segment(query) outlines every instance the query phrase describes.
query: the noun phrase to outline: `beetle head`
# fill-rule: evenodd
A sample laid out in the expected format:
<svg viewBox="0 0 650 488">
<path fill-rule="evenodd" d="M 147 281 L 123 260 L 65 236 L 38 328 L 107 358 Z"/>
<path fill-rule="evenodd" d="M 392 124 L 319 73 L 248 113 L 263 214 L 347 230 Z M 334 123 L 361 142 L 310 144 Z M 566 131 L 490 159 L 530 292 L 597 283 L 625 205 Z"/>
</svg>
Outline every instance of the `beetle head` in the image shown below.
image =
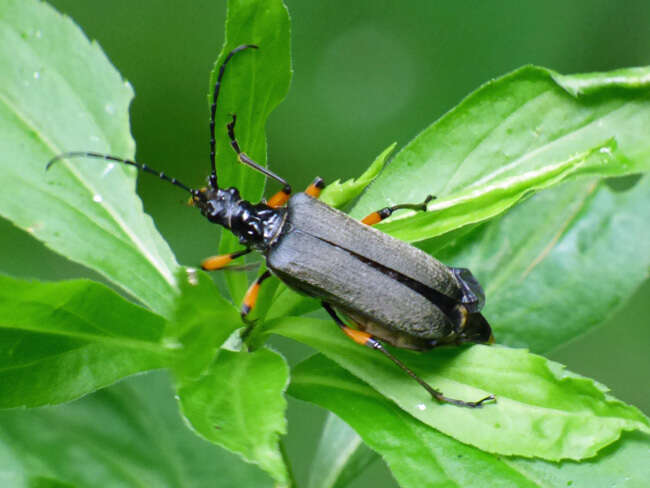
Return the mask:
<svg viewBox="0 0 650 488">
<path fill-rule="evenodd" d="M 231 228 L 232 215 L 241 199 L 239 191 L 235 188 L 230 188 L 224 189 L 203 188 L 197 191 L 192 195 L 190 203 L 194 206 L 198 207 L 202 214 L 211 222 L 216 223 L 225 227 Z"/>
</svg>

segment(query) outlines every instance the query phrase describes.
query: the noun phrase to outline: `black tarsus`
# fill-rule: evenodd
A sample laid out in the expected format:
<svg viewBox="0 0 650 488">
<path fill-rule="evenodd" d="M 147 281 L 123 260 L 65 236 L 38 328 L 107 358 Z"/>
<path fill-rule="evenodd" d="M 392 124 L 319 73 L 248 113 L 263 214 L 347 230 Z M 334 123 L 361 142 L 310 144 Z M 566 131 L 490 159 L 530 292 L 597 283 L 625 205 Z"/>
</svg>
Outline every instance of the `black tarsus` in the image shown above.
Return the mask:
<svg viewBox="0 0 650 488">
<path fill-rule="evenodd" d="M 383 208 L 377 212 L 380 216 L 382 220 L 391 216 L 394 211 L 402 209 L 407 209 L 425 211 L 427 210 L 427 204 L 433 200 L 437 198 L 432 195 L 428 195 L 422 203 L 416 204 L 400 204 L 389 207 Z"/>
<path fill-rule="evenodd" d="M 49 170 L 52 165 L 59 160 L 76 157 L 83 157 L 99 159 L 117 162 L 123 164 L 135 167 L 139 170 L 158 176 L 161 179 L 170 182 L 171 184 L 181 188 L 196 197 L 200 196 L 200 191 L 191 188 L 174 178 L 169 177 L 163 172 L 158 171 L 144 164 L 138 163 L 134 161 L 120 158 L 110 155 L 92 152 L 84 152 L 74 151 L 60 154 L 52 158 L 46 165 L 46 170 Z"/>
<path fill-rule="evenodd" d="M 215 126 L 215 122 L 217 103 L 221 82 L 223 76 L 225 71 L 225 66 L 236 53 L 249 48 L 258 49 L 258 46 L 253 44 L 245 44 L 237 47 L 228 53 L 224 61 L 220 66 L 218 75 L 213 90 L 213 94 L 210 118 L 210 151 L 211 173 L 209 179 L 210 186 L 214 189 L 217 189 L 217 180 L 215 156 L 216 149 Z"/>
</svg>

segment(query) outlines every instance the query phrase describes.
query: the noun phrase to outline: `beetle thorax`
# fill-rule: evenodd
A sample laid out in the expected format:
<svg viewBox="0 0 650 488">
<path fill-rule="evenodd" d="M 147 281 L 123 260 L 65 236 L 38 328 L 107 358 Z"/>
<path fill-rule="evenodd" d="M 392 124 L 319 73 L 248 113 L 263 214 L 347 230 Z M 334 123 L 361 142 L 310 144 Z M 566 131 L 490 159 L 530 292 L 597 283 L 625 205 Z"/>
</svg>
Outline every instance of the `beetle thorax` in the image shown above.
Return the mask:
<svg viewBox="0 0 650 488">
<path fill-rule="evenodd" d="M 274 209 L 263 203 L 254 204 L 242 199 L 237 188 L 210 190 L 201 190 L 201 197 L 195 200 L 196 205 L 204 216 L 210 221 L 228 229 L 246 246 L 261 250 L 267 249 L 278 234 L 284 221 L 285 209 Z"/>
</svg>

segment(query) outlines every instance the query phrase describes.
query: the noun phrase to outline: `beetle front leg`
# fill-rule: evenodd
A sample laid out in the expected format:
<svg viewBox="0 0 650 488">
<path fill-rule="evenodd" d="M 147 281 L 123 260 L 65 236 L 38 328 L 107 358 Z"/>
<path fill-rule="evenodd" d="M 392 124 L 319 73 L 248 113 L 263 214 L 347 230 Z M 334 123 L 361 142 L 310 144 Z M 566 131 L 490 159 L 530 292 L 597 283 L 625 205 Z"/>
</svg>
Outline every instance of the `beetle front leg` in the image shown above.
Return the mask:
<svg viewBox="0 0 650 488">
<path fill-rule="evenodd" d="M 408 209 L 426 211 L 427 209 L 427 204 L 437 197 L 430 195 L 421 203 L 419 204 L 401 204 L 383 208 L 366 216 L 361 222 L 371 226 L 391 216 L 394 211 L 401 209 Z"/>
<path fill-rule="evenodd" d="M 279 191 L 268 199 L 266 203 L 269 207 L 276 208 L 281 207 L 287 203 L 291 195 L 291 187 L 288 185 L 283 188 L 283 189 Z"/>
<path fill-rule="evenodd" d="M 251 252 L 253 250 L 251 248 L 247 248 L 241 251 L 220 255 L 212 256 L 207 258 L 202 261 L 201 266 L 203 270 L 208 271 L 213 271 L 218 270 L 223 268 L 233 260 L 240 257 L 245 255 Z"/>
<path fill-rule="evenodd" d="M 459 406 L 474 408 L 481 407 L 484 402 L 496 399 L 493 395 L 489 395 L 479 401 L 473 402 L 468 402 L 447 397 L 424 381 L 401 361 L 393 355 L 375 338 L 370 334 L 366 332 L 350 328 L 340 319 L 330 304 L 326 302 L 321 302 L 323 307 L 346 335 L 359 344 L 377 350 L 383 354 L 423 387 L 434 399 L 441 403 L 447 403 Z"/>
</svg>

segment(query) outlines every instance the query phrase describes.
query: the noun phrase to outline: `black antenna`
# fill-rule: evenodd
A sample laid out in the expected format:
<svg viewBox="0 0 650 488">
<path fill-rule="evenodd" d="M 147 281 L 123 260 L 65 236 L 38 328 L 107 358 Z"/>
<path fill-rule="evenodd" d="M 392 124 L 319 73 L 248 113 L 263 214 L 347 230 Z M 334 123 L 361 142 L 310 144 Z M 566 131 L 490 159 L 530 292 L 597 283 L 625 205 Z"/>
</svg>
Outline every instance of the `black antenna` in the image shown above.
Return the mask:
<svg viewBox="0 0 650 488">
<path fill-rule="evenodd" d="M 135 167 L 139 170 L 158 176 L 161 179 L 169 182 L 173 185 L 179 187 L 188 192 L 193 196 L 199 196 L 201 195 L 199 191 L 191 188 L 174 178 L 170 178 L 164 173 L 151 168 L 145 164 L 141 164 L 131 160 L 124 159 L 109 155 L 91 152 L 68 152 L 57 155 L 48 162 L 46 166 L 47 171 L 53 164 L 59 160 L 74 157 L 84 157 L 100 159 L 117 162 Z"/>
<path fill-rule="evenodd" d="M 222 78 L 225 70 L 225 66 L 236 53 L 249 48 L 257 49 L 258 46 L 251 44 L 245 44 L 237 47 L 230 52 L 220 67 L 216 82 L 214 86 L 212 103 L 211 107 L 210 130 L 210 151 L 211 173 L 209 179 L 210 186 L 214 189 L 217 189 L 217 179 L 215 157 L 216 148 L 215 131 L 215 119 L 218 96 Z"/>
</svg>

